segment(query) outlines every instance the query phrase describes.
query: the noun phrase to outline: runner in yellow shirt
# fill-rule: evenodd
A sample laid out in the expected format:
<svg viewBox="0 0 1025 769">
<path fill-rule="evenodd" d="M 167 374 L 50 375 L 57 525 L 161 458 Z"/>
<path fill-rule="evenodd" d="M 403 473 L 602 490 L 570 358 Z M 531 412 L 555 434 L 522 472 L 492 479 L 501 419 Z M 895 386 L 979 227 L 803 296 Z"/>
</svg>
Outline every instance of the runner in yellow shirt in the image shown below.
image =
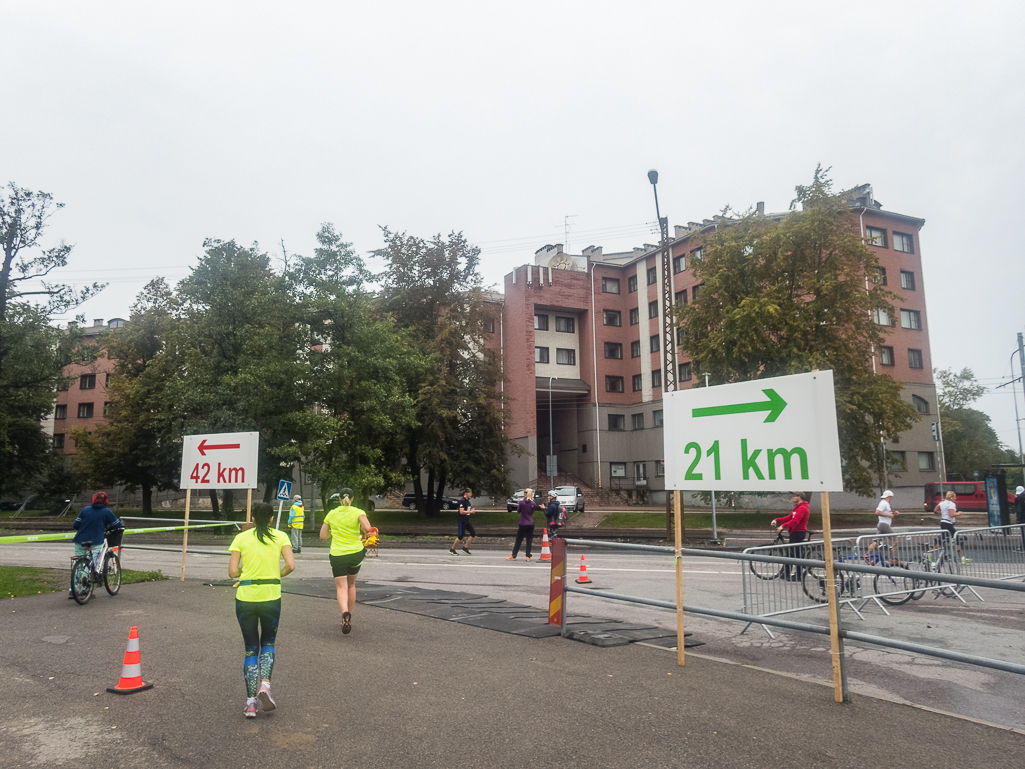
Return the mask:
<svg viewBox="0 0 1025 769">
<path fill-rule="evenodd" d="M 229 547 L 231 554 L 228 571 L 231 578 L 238 579 L 236 597 L 236 616 L 242 632 L 245 646 L 244 676 L 248 698 L 243 713 L 249 719 L 257 716 L 257 702 L 265 713 L 275 709 L 276 705 L 270 694 L 270 682 L 274 661 L 274 646 L 281 610 L 281 578 L 295 570 L 295 561 L 288 537 L 270 526 L 274 511 L 269 504 L 257 504 L 253 512 L 254 526 L 236 536 Z M 285 565 L 279 565 L 283 557 Z"/>
<path fill-rule="evenodd" d="M 359 534 L 370 532 L 371 526 L 364 512 L 351 505 L 355 493 L 349 488 L 343 488 L 339 493 L 332 496 L 331 501 L 338 500 L 339 505 L 328 513 L 320 531 L 320 539 L 331 539 L 329 557 L 336 587 L 337 600 L 342 613 L 342 632 L 347 635 L 351 630 L 351 612 L 356 602 L 356 577 L 367 552 Z"/>
</svg>

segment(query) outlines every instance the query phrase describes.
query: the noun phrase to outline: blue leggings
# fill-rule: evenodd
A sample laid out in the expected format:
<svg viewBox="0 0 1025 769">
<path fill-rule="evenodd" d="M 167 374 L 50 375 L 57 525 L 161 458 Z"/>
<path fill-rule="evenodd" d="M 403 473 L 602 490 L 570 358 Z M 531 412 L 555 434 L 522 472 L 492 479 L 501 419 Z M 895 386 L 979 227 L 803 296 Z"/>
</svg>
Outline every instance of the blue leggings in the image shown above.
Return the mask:
<svg viewBox="0 0 1025 769">
<path fill-rule="evenodd" d="M 254 602 L 236 601 L 236 616 L 242 632 L 245 648 L 244 676 L 248 698 L 256 697 L 262 679 L 270 680 L 274 661 L 274 645 L 280 617 L 281 603 L 280 598 L 272 601 Z"/>
</svg>

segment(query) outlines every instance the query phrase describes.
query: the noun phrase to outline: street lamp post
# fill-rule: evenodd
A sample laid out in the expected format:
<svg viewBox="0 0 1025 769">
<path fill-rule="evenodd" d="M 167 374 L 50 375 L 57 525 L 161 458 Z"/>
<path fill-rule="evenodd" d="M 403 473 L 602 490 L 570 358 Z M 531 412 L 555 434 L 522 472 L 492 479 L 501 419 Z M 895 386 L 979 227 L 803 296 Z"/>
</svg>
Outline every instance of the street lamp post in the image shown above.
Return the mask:
<svg viewBox="0 0 1025 769">
<path fill-rule="evenodd" d="M 559 378 L 555 376 L 549 376 L 549 426 L 550 448 L 547 464 L 547 468 L 550 481 L 549 486 L 549 491 L 554 487 L 554 480 L 553 469 L 558 469 L 552 467 L 552 458 L 554 454 L 553 423 L 552 400 L 552 380 Z"/>
<path fill-rule="evenodd" d="M 676 366 L 675 321 L 673 311 L 673 303 L 671 258 L 669 244 L 668 219 L 661 217 L 658 202 L 657 191 L 658 171 L 652 168 L 647 175 L 653 189 L 657 214 L 660 230 L 661 269 L 662 276 L 660 297 L 662 312 L 662 348 L 663 356 L 662 381 L 663 403 L 665 402 L 665 395 L 676 390 Z M 666 488 L 666 529 L 667 539 L 672 536 L 673 507 L 671 490 Z"/>
</svg>

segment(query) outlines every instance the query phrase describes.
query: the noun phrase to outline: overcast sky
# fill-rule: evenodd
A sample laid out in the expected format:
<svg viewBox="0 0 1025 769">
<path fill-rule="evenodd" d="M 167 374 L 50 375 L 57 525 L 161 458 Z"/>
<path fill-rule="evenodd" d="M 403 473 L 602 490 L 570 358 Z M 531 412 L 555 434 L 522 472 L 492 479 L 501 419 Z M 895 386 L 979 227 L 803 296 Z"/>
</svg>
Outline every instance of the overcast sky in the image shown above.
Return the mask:
<svg viewBox="0 0 1025 769">
<path fill-rule="evenodd" d="M 155 275 L 176 284 L 196 262 L 204 238 L 236 239 L 279 256 L 282 239 L 290 252 L 311 253 L 319 224 L 330 221 L 362 254 L 381 246 L 380 225 L 422 236 L 459 230 L 482 249 L 484 280 L 494 285 L 546 243 L 566 242 L 573 253 L 590 244 L 620 251 L 657 240 L 648 168 L 658 167 L 661 209 L 672 225 L 711 217 L 728 204 L 741 211 L 763 200 L 770 211 L 786 210 L 796 185 L 809 182 L 817 162 L 830 167 L 838 188 L 869 182 L 887 209 L 926 219 L 921 241 L 934 367 L 970 368 L 990 388 L 1009 378 L 1017 333 L 1025 328 L 1025 256 L 1022 245 L 1025 114 L 1025 5 L 1020 2 L 664 2 L 260 2 L 0 2 L 0 63 L 4 72 L 0 180 L 50 192 L 67 207 L 51 220 L 50 237 L 75 244 L 64 281 L 111 285 L 79 310 L 89 318 L 125 317 L 136 293 Z M 980 400 L 1005 444 L 1018 448 L 1011 387 Z"/>
</svg>

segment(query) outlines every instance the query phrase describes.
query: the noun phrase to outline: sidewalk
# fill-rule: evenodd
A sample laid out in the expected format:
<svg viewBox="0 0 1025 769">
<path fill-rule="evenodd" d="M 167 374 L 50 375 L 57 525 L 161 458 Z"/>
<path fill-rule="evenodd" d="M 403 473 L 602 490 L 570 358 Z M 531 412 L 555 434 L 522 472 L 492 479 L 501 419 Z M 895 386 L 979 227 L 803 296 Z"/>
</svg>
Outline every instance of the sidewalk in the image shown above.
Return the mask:
<svg viewBox="0 0 1025 769">
<path fill-rule="evenodd" d="M 903 767 L 1020 767 L 1024 740 L 1018 733 L 861 696 L 848 706 L 835 705 L 831 688 L 690 655 L 685 668 L 677 668 L 675 652 L 638 645 L 600 648 L 559 638 L 529 638 L 366 605 L 356 607 L 352 635 L 340 635 L 337 604 L 323 598 L 285 594 L 273 681 L 278 710 L 250 721 L 243 718 L 242 647 L 230 588 L 172 581 L 126 586 L 116 599 L 101 595 L 82 608 L 55 594 L 4 602 L 5 717 L 0 724 L 0 752 L 4 766 L 163 767 L 249 766 L 270 767 L 328 766 L 549 767 L 639 766 L 644 767 L 863 767 L 879 763 L 880 750 Z M 103 691 L 117 682 L 130 625 L 139 625 L 143 679 L 155 685 L 149 692 L 121 697 Z"/>
</svg>

